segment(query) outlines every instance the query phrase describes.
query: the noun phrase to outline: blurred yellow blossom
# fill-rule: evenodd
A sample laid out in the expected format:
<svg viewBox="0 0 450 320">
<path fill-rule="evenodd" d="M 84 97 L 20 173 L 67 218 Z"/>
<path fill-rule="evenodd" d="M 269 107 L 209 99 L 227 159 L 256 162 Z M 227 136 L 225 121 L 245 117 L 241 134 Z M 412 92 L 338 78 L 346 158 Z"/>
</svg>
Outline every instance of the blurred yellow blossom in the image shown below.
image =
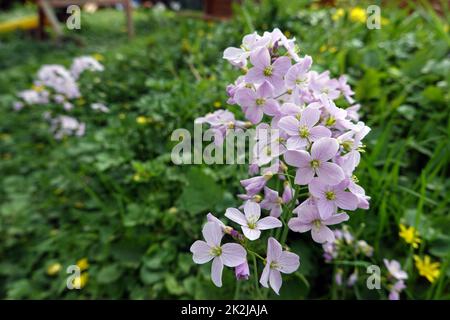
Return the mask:
<svg viewBox="0 0 450 320">
<path fill-rule="evenodd" d="M 414 255 L 415 264 L 417 269 L 418 269 L 420 275 L 426 278 L 431 283 L 433 283 L 438 277 L 439 279 L 440 271 L 440 263 L 438 262 L 431 262 L 431 258 L 427 255 L 426 254 L 424 258 L 419 257 L 418 255 Z"/>
<path fill-rule="evenodd" d="M 32 90 L 36 91 L 37 92 L 42 92 L 45 88 L 44 86 L 40 85 L 32 85 Z"/>
<path fill-rule="evenodd" d="M 87 272 L 85 272 L 78 276 L 73 279 L 73 286 L 76 288 L 84 288 L 87 283 L 89 277 Z"/>
<path fill-rule="evenodd" d="M 139 116 L 136 118 L 136 122 L 141 125 L 145 125 L 149 123 L 149 119 L 147 117 L 143 116 Z"/>
<path fill-rule="evenodd" d="M 56 275 L 60 271 L 62 267 L 60 263 L 54 263 L 49 266 L 48 266 L 47 270 L 47 274 L 50 276 L 52 276 Z"/>
<path fill-rule="evenodd" d="M 400 229 L 399 236 L 404 239 L 405 242 L 409 244 L 414 248 L 418 248 L 418 247 L 421 242 L 418 231 L 412 226 L 408 227 L 402 224 L 399 225 Z"/>
<path fill-rule="evenodd" d="M 220 101 L 215 101 L 213 105 L 214 105 L 215 108 L 220 108 L 222 105 Z"/>
<path fill-rule="evenodd" d="M 340 8 L 335 11 L 335 12 L 332 16 L 332 20 L 335 21 L 339 20 L 340 19 L 345 15 L 345 10 L 342 8 Z"/>
<path fill-rule="evenodd" d="M 89 264 L 87 258 L 83 258 L 79 260 L 78 260 L 76 264 L 80 269 L 82 271 L 86 270 L 89 266 Z"/>
<path fill-rule="evenodd" d="M 365 9 L 364 9 L 360 7 L 354 7 L 356 8 L 352 8 L 350 11 L 349 17 L 351 21 L 356 22 L 365 23 L 367 18 L 366 12 Z"/>
<path fill-rule="evenodd" d="M 104 60 L 104 56 L 103 55 L 99 53 L 96 53 L 92 55 L 93 58 L 98 61 L 102 61 Z"/>
</svg>

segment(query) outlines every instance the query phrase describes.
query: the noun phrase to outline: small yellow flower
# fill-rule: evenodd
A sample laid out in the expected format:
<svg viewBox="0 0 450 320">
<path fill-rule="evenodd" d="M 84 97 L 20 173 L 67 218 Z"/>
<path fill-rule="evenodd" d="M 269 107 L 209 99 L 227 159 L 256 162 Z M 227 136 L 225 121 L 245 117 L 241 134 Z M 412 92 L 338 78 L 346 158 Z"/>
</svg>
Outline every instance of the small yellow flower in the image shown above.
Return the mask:
<svg viewBox="0 0 450 320">
<path fill-rule="evenodd" d="M 350 12 L 349 16 L 350 20 L 354 22 L 365 23 L 367 18 L 366 12 L 363 8 L 359 7 L 355 7 L 350 10 Z"/>
<path fill-rule="evenodd" d="M 102 61 L 104 60 L 104 56 L 102 54 L 96 53 L 92 55 L 93 58 L 98 61 Z"/>
<path fill-rule="evenodd" d="M 381 16 L 381 21 L 380 21 L 382 26 L 388 25 L 390 22 L 390 20 L 386 18 L 382 17 Z"/>
<path fill-rule="evenodd" d="M 290 31 L 286 31 L 288 30 L 284 31 L 284 35 L 288 38 L 292 37 L 291 36 L 291 35 Z"/>
<path fill-rule="evenodd" d="M 439 279 L 440 271 L 440 262 L 431 262 L 431 260 L 430 256 L 426 255 L 423 259 L 417 255 L 414 255 L 415 264 L 417 269 L 418 269 L 420 275 L 426 278 L 431 283 L 433 283 L 438 277 Z"/>
<path fill-rule="evenodd" d="M 222 105 L 220 101 L 215 101 L 213 105 L 214 105 L 215 108 L 220 108 Z"/>
<path fill-rule="evenodd" d="M 335 12 L 332 16 L 332 20 L 335 21 L 339 20 L 340 19 L 345 15 L 345 10 L 342 8 L 340 8 L 335 11 Z"/>
<path fill-rule="evenodd" d="M 322 53 L 326 51 L 328 47 L 326 45 L 322 45 L 319 49 L 320 52 Z"/>
<path fill-rule="evenodd" d="M 45 88 L 44 86 L 40 85 L 34 85 L 32 86 L 32 90 L 33 90 L 37 92 L 42 92 Z"/>
<path fill-rule="evenodd" d="M 80 271 L 81 271 L 88 270 L 86 269 L 90 266 L 89 265 L 87 258 L 83 258 L 79 260 L 78 260 L 76 264 L 80 269 Z"/>
<path fill-rule="evenodd" d="M 87 272 L 85 272 L 78 276 L 73 279 L 73 283 L 72 283 L 75 288 L 84 288 L 88 281 L 88 279 L 89 277 Z"/>
<path fill-rule="evenodd" d="M 172 207 L 168 209 L 168 212 L 171 214 L 175 214 L 179 211 L 178 210 L 176 207 Z"/>
<path fill-rule="evenodd" d="M 414 248 L 418 248 L 418 247 L 421 242 L 418 231 L 412 226 L 408 227 L 402 224 L 399 225 L 400 229 L 399 236 L 404 239 L 405 242 L 409 244 Z"/>
<path fill-rule="evenodd" d="M 133 176 L 133 181 L 138 182 L 141 180 L 141 176 L 137 173 L 136 172 Z"/>
<path fill-rule="evenodd" d="M 53 276 L 57 274 L 61 269 L 62 267 L 60 263 L 52 263 L 47 269 L 47 273 L 49 276 Z"/>
<path fill-rule="evenodd" d="M 148 119 L 144 116 L 139 116 L 136 118 L 136 122 L 141 125 L 144 125 L 148 123 Z"/>
</svg>

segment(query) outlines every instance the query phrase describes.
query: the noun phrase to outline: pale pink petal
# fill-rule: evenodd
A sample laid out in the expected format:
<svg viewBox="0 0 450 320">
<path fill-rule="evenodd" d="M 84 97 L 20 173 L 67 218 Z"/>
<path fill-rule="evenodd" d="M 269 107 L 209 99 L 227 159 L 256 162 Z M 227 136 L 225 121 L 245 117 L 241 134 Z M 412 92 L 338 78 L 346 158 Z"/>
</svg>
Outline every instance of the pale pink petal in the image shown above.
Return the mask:
<svg viewBox="0 0 450 320">
<path fill-rule="evenodd" d="M 261 230 L 265 230 L 270 229 L 277 228 L 282 226 L 282 224 L 280 220 L 274 217 L 270 216 L 269 216 L 262 219 L 257 222 L 257 228 Z"/>
<path fill-rule="evenodd" d="M 223 264 L 220 257 L 215 257 L 217 258 L 214 258 L 211 269 L 211 277 L 212 281 L 217 287 L 221 287 L 222 285 L 222 278 Z"/>
<path fill-rule="evenodd" d="M 327 190 L 327 185 L 321 182 L 319 179 L 315 178 L 311 180 L 311 181 L 309 184 L 309 190 L 310 194 L 317 198 L 323 198 L 324 195 Z"/>
<path fill-rule="evenodd" d="M 288 135 L 297 136 L 299 135 L 299 122 L 295 117 L 291 116 L 282 117 L 278 124 L 279 128 L 283 129 Z"/>
<path fill-rule="evenodd" d="M 269 278 L 269 282 L 271 287 L 277 295 L 279 295 L 279 291 L 282 285 L 282 281 L 281 274 L 278 270 L 272 269 L 271 268 Z"/>
<path fill-rule="evenodd" d="M 340 214 L 335 214 L 328 218 L 323 221 L 324 224 L 327 225 L 331 225 L 338 224 L 342 222 L 346 221 L 350 218 L 349 217 L 346 213 L 338 213 Z"/>
<path fill-rule="evenodd" d="M 282 247 L 281 245 L 275 238 L 271 237 L 268 239 L 267 254 L 267 260 L 268 262 L 277 261 L 282 252 Z"/>
<path fill-rule="evenodd" d="M 327 226 L 323 225 L 322 225 L 318 228 L 314 227 L 311 231 L 311 235 L 314 241 L 318 243 L 333 242 L 335 238 L 334 234 Z"/>
<path fill-rule="evenodd" d="M 318 140 L 321 138 L 326 138 L 331 137 L 331 131 L 327 128 L 323 126 L 317 126 L 312 128 L 311 128 L 309 132 L 310 133 L 309 138 L 313 142 Z"/>
<path fill-rule="evenodd" d="M 311 155 L 313 159 L 321 160 L 322 162 L 327 161 L 334 157 L 336 155 L 339 148 L 339 145 L 336 139 L 330 138 L 322 138 L 313 143 L 311 151 Z"/>
<path fill-rule="evenodd" d="M 214 257 L 211 253 L 211 247 L 204 241 L 198 240 L 194 242 L 190 248 L 190 250 L 193 254 L 193 261 L 198 264 L 203 264 L 210 261 L 210 260 L 214 258 Z"/>
<path fill-rule="evenodd" d="M 268 99 L 270 100 L 267 100 L 264 106 L 264 113 L 270 116 L 275 116 L 280 114 L 280 109 L 279 105 L 277 101 L 273 99 Z"/>
<path fill-rule="evenodd" d="M 263 82 L 265 78 L 264 77 L 263 69 L 257 68 L 258 67 L 254 67 L 250 69 L 249 70 L 245 76 L 245 81 L 248 83 L 259 84 Z"/>
<path fill-rule="evenodd" d="M 225 266 L 231 267 L 235 267 L 245 262 L 247 253 L 245 249 L 241 245 L 234 243 L 226 243 L 221 247 L 222 249 L 222 253 L 221 255 L 222 261 Z"/>
<path fill-rule="evenodd" d="M 255 106 L 256 102 L 256 94 L 252 89 L 246 88 L 242 88 L 237 90 L 235 94 L 234 99 L 240 106 L 247 107 L 251 107 Z"/>
<path fill-rule="evenodd" d="M 310 231 L 312 227 L 312 224 L 310 223 L 305 223 L 305 221 L 301 218 L 297 217 L 295 218 L 291 218 L 288 223 L 289 228 L 293 231 L 296 232 L 301 232 L 299 233 Z"/>
<path fill-rule="evenodd" d="M 225 213 L 225 216 L 229 219 L 241 225 L 247 225 L 247 221 L 244 215 L 238 209 L 234 208 L 228 208 Z"/>
<path fill-rule="evenodd" d="M 265 98 L 271 97 L 273 94 L 273 87 L 268 81 L 264 81 L 259 87 L 256 92 L 258 97 Z"/>
<path fill-rule="evenodd" d="M 311 108 L 307 108 L 301 113 L 300 124 L 302 126 L 308 126 L 306 127 L 311 128 L 319 121 L 320 115 L 320 111 L 316 109 Z"/>
<path fill-rule="evenodd" d="M 263 69 L 270 65 L 270 60 L 271 60 L 269 52 L 267 48 L 263 47 L 258 50 L 250 55 L 250 60 L 252 64 L 256 67 L 260 69 Z"/>
<path fill-rule="evenodd" d="M 281 255 L 277 262 L 279 266 L 278 269 L 280 271 L 287 274 L 294 272 L 297 270 L 300 264 L 299 257 L 297 254 L 291 252 L 284 251 Z"/>
<path fill-rule="evenodd" d="M 323 219 L 325 219 L 329 217 L 336 212 L 337 208 L 335 203 L 333 202 L 335 201 L 328 200 L 324 198 L 317 200 L 317 205 L 320 216 Z"/>
<path fill-rule="evenodd" d="M 217 223 L 213 222 L 207 222 L 204 226 L 202 232 L 203 236 L 206 241 L 207 244 L 214 247 L 219 246 L 220 246 L 220 243 L 223 236 L 222 228 Z"/>
<path fill-rule="evenodd" d="M 349 192 L 341 191 L 336 193 L 336 199 L 335 201 L 338 207 L 343 209 L 346 210 L 356 210 L 358 203 L 359 202 L 357 197 L 351 193 Z"/>
<path fill-rule="evenodd" d="M 283 56 L 285 57 L 280 57 L 276 59 L 274 63 L 272 64 L 273 68 L 273 73 L 279 77 L 282 78 L 287 72 L 291 66 L 291 60 L 289 57 Z"/>
<path fill-rule="evenodd" d="M 295 184 L 301 185 L 305 185 L 309 183 L 313 178 L 314 176 L 314 172 L 312 168 L 310 167 L 300 167 L 296 172 L 295 181 L 294 179 Z"/>
<path fill-rule="evenodd" d="M 340 166 L 334 163 L 328 162 L 322 162 L 319 168 L 316 168 L 316 172 L 319 180 L 323 183 L 330 185 L 335 185 L 340 183 L 345 177 L 344 173 Z"/>
<path fill-rule="evenodd" d="M 259 239 L 261 232 L 260 230 L 254 228 L 252 229 L 246 226 L 241 226 L 241 228 L 245 237 L 250 240 L 253 241 Z"/>
<path fill-rule="evenodd" d="M 289 165 L 301 168 L 306 167 L 311 170 L 310 163 L 312 160 L 309 154 L 305 151 L 289 150 L 284 155 L 285 162 Z"/>
<path fill-rule="evenodd" d="M 263 287 L 268 288 L 269 284 L 268 286 L 270 271 L 270 263 L 266 263 L 265 267 L 264 268 L 259 282 Z"/>
<path fill-rule="evenodd" d="M 255 221 L 259 219 L 261 213 L 261 209 L 259 204 L 251 201 L 247 201 L 244 206 L 244 211 L 246 220 L 249 221 Z"/>
<path fill-rule="evenodd" d="M 246 111 L 245 110 L 245 115 L 248 120 L 254 124 L 258 124 L 262 119 L 264 114 L 262 108 L 258 106 L 259 107 L 248 107 Z"/>
<path fill-rule="evenodd" d="M 293 136 L 289 138 L 288 139 L 286 143 L 286 148 L 289 150 L 298 150 L 300 151 L 305 148 L 307 144 L 307 140 L 298 136 Z"/>
</svg>

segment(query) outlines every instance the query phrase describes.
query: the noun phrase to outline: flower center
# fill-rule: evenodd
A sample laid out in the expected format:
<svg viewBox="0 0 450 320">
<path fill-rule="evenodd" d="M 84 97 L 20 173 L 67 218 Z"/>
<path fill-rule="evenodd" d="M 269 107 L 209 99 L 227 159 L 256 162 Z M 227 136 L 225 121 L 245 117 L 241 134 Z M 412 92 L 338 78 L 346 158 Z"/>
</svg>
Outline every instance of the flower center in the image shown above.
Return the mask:
<svg viewBox="0 0 450 320">
<path fill-rule="evenodd" d="M 316 159 L 314 161 L 313 159 L 310 163 L 311 167 L 314 168 L 318 168 L 320 165 L 320 161 Z"/>
<path fill-rule="evenodd" d="M 309 136 L 309 128 L 307 126 L 303 126 L 299 128 L 299 136 L 302 138 L 308 138 Z"/>
<path fill-rule="evenodd" d="M 263 72 L 264 76 L 268 77 L 272 75 L 273 73 L 273 68 L 270 64 L 270 66 L 267 66 L 264 70 Z"/>
<path fill-rule="evenodd" d="M 219 246 L 211 248 L 210 253 L 212 254 L 210 255 L 216 256 L 220 256 L 222 253 L 222 248 Z"/>
<path fill-rule="evenodd" d="M 264 177 L 266 181 L 270 180 L 272 178 L 273 174 L 272 172 L 268 172 L 262 176 Z"/>
<path fill-rule="evenodd" d="M 325 125 L 327 126 L 331 126 L 335 124 L 336 120 L 333 116 L 331 116 L 326 120 Z"/>
<path fill-rule="evenodd" d="M 314 227 L 318 229 L 320 228 L 322 223 L 321 224 L 321 220 L 317 219 L 318 220 L 314 220 L 313 223 Z"/>
<path fill-rule="evenodd" d="M 271 269 L 275 269 L 279 268 L 279 264 L 277 262 L 273 261 L 270 263 L 270 267 Z"/>
<path fill-rule="evenodd" d="M 272 154 L 271 148 L 269 147 L 267 147 L 266 150 L 266 154 L 267 156 L 271 156 Z"/>
<path fill-rule="evenodd" d="M 265 99 L 261 98 L 257 98 L 255 102 L 257 106 L 260 106 L 265 104 Z"/>
<path fill-rule="evenodd" d="M 336 199 L 336 196 L 334 192 L 332 191 L 327 191 L 326 193 L 325 191 L 325 196 L 327 200 L 332 200 Z"/>
</svg>

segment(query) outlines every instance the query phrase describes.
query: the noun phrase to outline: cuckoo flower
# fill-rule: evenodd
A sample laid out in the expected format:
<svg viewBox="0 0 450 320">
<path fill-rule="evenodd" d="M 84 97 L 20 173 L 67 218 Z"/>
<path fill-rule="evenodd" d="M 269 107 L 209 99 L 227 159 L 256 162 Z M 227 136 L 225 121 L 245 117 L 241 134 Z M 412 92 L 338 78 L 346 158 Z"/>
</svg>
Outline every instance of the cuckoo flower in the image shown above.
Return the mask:
<svg viewBox="0 0 450 320">
<path fill-rule="evenodd" d="M 300 264 L 299 256 L 291 252 L 283 251 L 280 243 L 274 238 L 270 237 L 268 241 L 266 263 L 262 274 L 260 280 L 261 285 L 267 288 L 270 286 L 278 295 L 282 284 L 281 272 L 287 274 L 295 272 L 298 268 Z"/>
<path fill-rule="evenodd" d="M 245 215 L 241 213 L 242 212 L 235 208 L 228 208 L 226 211 L 225 216 L 231 220 L 241 225 L 242 230 L 245 236 L 250 240 L 255 240 L 259 238 L 261 234 L 261 230 L 265 230 L 270 229 L 281 227 L 282 225 L 281 221 L 274 217 L 269 216 L 264 218 L 260 219 L 261 211 L 260 205 L 256 203 L 251 201 L 247 201 L 244 206 L 244 211 Z"/>
<path fill-rule="evenodd" d="M 267 182 L 269 180 L 278 172 L 279 168 L 278 164 L 274 164 L 274 165 L 264 169 L 261 176 L 256 176 L 248 179 L 242 180 L 240 181 L 242 186 L 244 187 L 246 191 L 248 196 L 253 196 L 260 192 L 263 189 Z"/>
<path fill-rule="evenodd" d="M 287 164 L 291 165 L 298 168 L 296 172 L 295 181 L 296 184 L 304 185 L 308 184 L 316 175 L 321 182 L 333 185 L 333 184 L 337 184 L 344 179 L 344 174 L 341 168 L 335 163 L 327 162 L 331 159 L 338 153 L 339 145 L 335 138 L 321 138 L 312 144 L 310 155 L 307 151 L 303 151 L 292 150 L 288 151 L 284 154 L 284 158 Z"/>
<path fill-rule="evenodd" d="M 383 261 L 391 276 L 398 280 L 406 280 L 408 277 L 407 273 L 404 271 L 403 271 L 399 262 L 395 260 L 392 260 L 390 261 L 386 259 L 383 259 Z"/>
<path fill-rule="evenodd" d="M 248 280 L 250 274 L 248 262 L 247 261 L 239 265 L 235 268 L 235 275 L 237 280 Z"/>
<path fill-rule="evenodd" d="M 193 243 L 190 250 L 193 254 L 193 261 L 198 264 L 203 264 L 213 260 L 211 272 L 211 277 L 214 284 L 218 287 L 222 287 L 222 276 L 223 266 L 236 267 L 246 261 L 246 250 L 241 245 L 234 243 L 227 243 L 221 246 L 221 241 L 223 234 L 220 225 L 214 222 L 207 222 L 202 230 L 203 236 L 206 241 L 198 240 Z"/>
<path fill-rule="evenodd" d="M 285 56 L 277 58 L 272 64 L 271 57 L 269 51 L 266 47 L 262 47 L 250 55 L 250 60 L 253 66 L 248 72 L 245 77 L 246 82 L 256 84 L 262 84 L 265 80 L 272 84 L 275 89 L 275 94 L 284 88 L 284 82 L 283 78 L 287 71 L 291 67 L 291 62 L 290 58 Z"/>
<path fill-rule="evenodd" d="M 273 97 L 273 87 L 269 82 L 265 81 L 255 91 L 249 88 L 245 87 L 240 89 L 236 91 L 235 96 L 235 100 L 243 109 L 245 113 L 246 118 L 254 124 L 258 123 L 262 120 L 264 113 L 273 116 L 279 112 L 279 107 L 277 101 L 271 97 Z"/>
<path fill-rule="evenodd" d="M 302 232 L 300 233 L 311 231 L 311 235 L 314 241 L 319 242 L 317 243 L 333 242 L 335 239 L 334 233 L 327 227 L 330 225 L 338 224 L 349 219 L 349 217 L 346 213 L 335 214 L 325 219 L 321 217 L 318 210 L 316 206 L 309 205 L 307 206 L 301 206 L 297 207 L 294 211 L 298 214 L 298 217 L 293 218 L 287 223 L 290 229 L 296 232 Z"/>
<path fill-rule="evenodd" d="M 318 178 L 313 178 L 309 185 L 309 191 L 312 196 L 316 199 L 317 203 L 318 210 L 321 217 L 325 219 L 329 217 L 337 211 L 337 207 L 346 210 L 356 210 L 358 203 L 358 198 L 350 192 L 344 190 L 348 187 L 348 181 L 344 180 L 340 183 L 336 185 L 332 186 L 327 184 L 322 183 Z"/>
<path fill-rule="evenodd" d="M 321 125 L 315 126 L 319 121 L 321 112 L 319 110 L 311 108 L 306 108 L 301 114 L 300 120 L 297 120 L 295 117 L 291 116 L 284 117 L 279 121 L 278 126 L 286 132 L 289 136 L 287 143 L 287 149 L 292 150 L 300 150 L 307 146 L 309 142 L 313 142 L 321 138 L 327 137 L 331 137 L 331 131 L 327 128 Z"/>
<path fill-rule="evenodd" d="M 270 210 L 270 215 L 277 218 L 281 215 L 282 211 L 282 206 L 281 206 L 284 202 L 284 200 L 279 196 L 278 192 L 267 187 L 264 188 L 265 195 L 264 200 L 262 200 L 261 204 L 261 208 L 268 210 Z"/>
<path fill-rule="evenodd" d="M 312 58 L 309 56 L 305 56 L 300 62 L 290 67 L 286 74 L 285 79 L 286 88 L 291 89 L 298 88 L 303 89 L 307 89 L 309 82 L 309 77 L 308 72 L 311 66 L 312 62 Z"/>
<path fill-rule="evenodd" d="M 406 287 L 406 286 L 403 280 L 398 280 L 392 287 L 389 296 L 389 300 L 399 300 L 401 291 L 403 291 Z"/>
</svg>

